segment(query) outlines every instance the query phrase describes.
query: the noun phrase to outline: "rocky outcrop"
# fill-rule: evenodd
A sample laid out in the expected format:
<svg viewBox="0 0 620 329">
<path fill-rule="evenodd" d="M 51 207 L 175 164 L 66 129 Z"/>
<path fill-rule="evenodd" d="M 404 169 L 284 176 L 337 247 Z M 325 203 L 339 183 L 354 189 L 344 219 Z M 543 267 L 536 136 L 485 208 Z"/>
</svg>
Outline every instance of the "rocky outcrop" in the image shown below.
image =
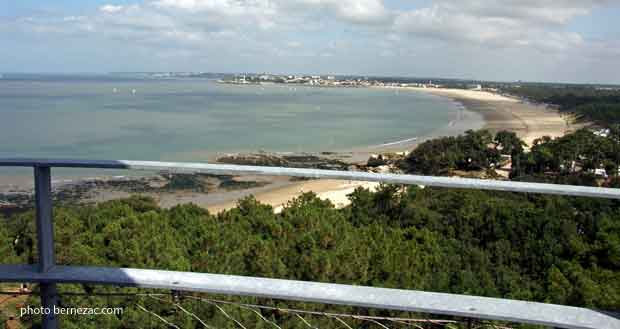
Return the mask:
<svg viewBox="0 0 620 329">
<path fill-rule="evenodd" d="M 406 158 L 406 153 L 387 153 L 383 154 L 374 154 L 368 159 L 367 164 L 368 171 L 378 173 L 401 173 L 400 164 Z"/>
<path fill-rule="evenodd" d="M 366 169 L 358 165 L 345 162 L 339 159 L 335 158 L 334 154 L 326 154 L 322 153 L 323 156 L 303 153 L 299 154 L 288 154 L 284 155 L 262 152 L 260 153 L 236 154 L 224 156 L 217 159 L 217 162 L 221 163 L 242 165 L 263 166 L 288 167 L 293 168 L 307 168 L 332 170 L 353 171 L 357 171 Z"/>
</svg>

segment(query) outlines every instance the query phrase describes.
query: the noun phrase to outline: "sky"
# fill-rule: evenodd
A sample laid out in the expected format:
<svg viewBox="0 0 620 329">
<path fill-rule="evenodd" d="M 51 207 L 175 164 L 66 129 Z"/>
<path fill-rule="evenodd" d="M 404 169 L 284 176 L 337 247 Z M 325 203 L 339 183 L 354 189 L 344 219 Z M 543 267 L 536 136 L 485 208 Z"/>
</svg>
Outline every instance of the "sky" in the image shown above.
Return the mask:
<svg viewBox="0 0 620 329">
<path fill-rule="evenodd" d="M 90 73 L 156 71 L 305 73 L 458 78 L 501 81 L 534 81 L 620 84 L 620 0 L 54 0 L 0 0 L 0 72 L 33 72 Z"/>
</svg>

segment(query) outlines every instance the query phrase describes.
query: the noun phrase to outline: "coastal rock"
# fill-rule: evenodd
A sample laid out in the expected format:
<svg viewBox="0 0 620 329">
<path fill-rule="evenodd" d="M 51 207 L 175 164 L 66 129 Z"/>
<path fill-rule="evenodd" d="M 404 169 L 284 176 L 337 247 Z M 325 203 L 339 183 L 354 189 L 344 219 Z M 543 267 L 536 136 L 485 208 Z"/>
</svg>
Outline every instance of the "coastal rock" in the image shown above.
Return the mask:
<svg viewBox="0 0 620 329">
<path fill-rule="evenodd" d="M 407 152 L 400 152 L 398 153 L 388 153 L 375 155 L 375 154 L 371 155 L 367 162 L 367 166 L 371 168 L 375 168 L 385 166 L 397 166 L 399 162 L 405 159 Z"/>
<path fill-rule="evenodd" d="M 288 163 L 283 159 L 274 155 L 261 153 L 257 154 L 238 154 L 228 155 L 218 158 L 217 162 L 229 164 L 245 165 L 260 166 L 287 166 Z"/>
<path fill-rule="evenodd" d="M 345 162 L 341 160 L 312 154 L 288 154 L 284 155 L 263 152 L 263 153 L 236 154 L 232 155 L 228 155 L 218 158 L 217 162 L 221 163 L 241 165 L 264 166 L 286 167 L 295 168 L 307 168 L 333 170 L 349 170 L 353 164 Z"/>
<path fill-rule="evenodd" d="M 165 193 L 185 193 L 189 192 L 206 194 L 217 191 L 226 191 L 250 189 L 265 186 L 270 182 L 243 178 L 227 175 L 187 174 L 181 173 L 160 172 L 160 175 L 144 177 L 128 177 L 94 178 L 75 181 L 54 187 L 52 191 L 52 198 L 55 204 L 64 205 L 97 202 L 123 197 L 133 194 L 145 194 L 153 196 Z M 15 192 L 0 192 L 0 215 L 7 216 L 34 208 L 34 197 L 32 189 Z"/>
</svg>

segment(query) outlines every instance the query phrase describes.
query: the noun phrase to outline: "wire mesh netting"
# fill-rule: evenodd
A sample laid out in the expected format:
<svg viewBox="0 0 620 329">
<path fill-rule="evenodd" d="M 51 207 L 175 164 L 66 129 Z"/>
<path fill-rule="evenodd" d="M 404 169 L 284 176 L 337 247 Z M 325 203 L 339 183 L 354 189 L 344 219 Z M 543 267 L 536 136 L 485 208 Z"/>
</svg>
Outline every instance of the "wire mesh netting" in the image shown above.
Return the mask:
<svg viewBox="0 0 620 329">
<path fill-rule="evenodd" d="M 298 328 L 302 329 L 337 328 L 351 329 L 356 328 L 408 328 L 431 329 L 450 328 L 454 329 L 467 328 L 496 328 L 500 329 L 516 327 L 510 324 L 475 319 L 440 316 L 416 313 L 354 307 L 283 301 L 279 300 L 248 297 L 228 297 L 204 294 L 173 292 L 146 292 L 135 289 L 121 291 L 107 292 L 90 291 L 86 292 L 66 291 L 59 293 L 60 301 L 56 312 L 64 328 L 185 328 L 232 329 L 269 328 L 273 329 Z M 36 291 L 26 293 L 8 292 L 2 293 L 6 298 L 22 298 L 22 303 L 16 305 L 13 316 L 4 313 L 6 323 L 12 321 L 25 327 L 36 326 L 41 321 L 40 308 L 39 296 Z"/>
</svg>

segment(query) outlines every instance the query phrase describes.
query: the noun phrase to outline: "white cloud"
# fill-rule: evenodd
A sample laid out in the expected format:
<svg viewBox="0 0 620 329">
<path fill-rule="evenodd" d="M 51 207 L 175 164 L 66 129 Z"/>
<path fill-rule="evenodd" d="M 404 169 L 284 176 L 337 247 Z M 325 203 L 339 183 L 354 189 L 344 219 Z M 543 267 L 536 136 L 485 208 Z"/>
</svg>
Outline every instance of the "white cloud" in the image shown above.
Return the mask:
<svg viewBox="0 0 620 329">
<path fill-rule="evenodd" d="M 278 5 L 272 1 L 268 0 L 156 0 L 149 3 L 155 8 L 167 13 L 172 13 L 180 19 L 198 27 L 207 25 L 212 28 L 216 26 L 221 27 L 233 28 L 250 27 L 254 28 L 258 27 L 262 30 L 267 30 L 275 27 L 282 17 L 279 17 Z"/>
<path fill-rule="evenodd" d="M 455 47 L 474 45 L 490 47 L 531 47 L 537 49 L 558 50 L 583 44 L 584 40 L 579 34 L 564 30 L 563 26 L 576 16 L 588 14 L 594 7 L 608 3 L 612 0 L 463 0 L 458 1 L 436 0 L 429 6 L 412 10 L 387 9 L 383 0 L 149 0 L 143 4 L 123 5 L 107 4 L 99 8 L 100 14 L 89 17 L 81 16 L 68 16 L 62 24 L 55 22 L 29 22 L 34 30 L 45 31 L 97 32 L 109 37 L 127 39 L 134 37 L 137 42 L 152 42 L 158 39 L 195 43 L 209 40 L 224 32 L 230 33 L 260 42 L 273 39 L 274 33 L 326 33 L 320 22 L 324 20 L 332 20 L 348 26 L 353 33 L 364 31 L 363 38 L 393 41 L 394 47 L 410 41 L 405 36 L 455 43 Z M 296 45 L 288 44 L 289 48 L 303 48 L 306 42 Z M 358 28 L 360 24 L 365 25 L 364 29 Z M 240 42 L 231 38 L 230 42 Z"/>
<path fill-rule="evenodd" d="M 435 47 L 454 57 L 505 51 L 511 54 L 536 54 L 548 58 L 562 53 L 566 56 L 585 56 L 608 61 L 619 53 L 620 45 L 608 40 L 593 41 L 567 28 L 571 21 L 580 16 L 588 15 L 598 6 L 613 3 L 610 0 L 435 0 L 413 9 L 389 7 L 384 0 L 135 0 L 134 4 L 104 4 L 92 15 L 20 18 L 9 23 L 16 30 L 41 36 L 47 35 L 108 41 L 128 47 L 139 47 L 165 53 L 157 58 L 174 58 L 172 54 L 179 53 L 184 60 L 195 56 L 196 61 L 207 61 L 205 55 L 220 57 L 208 62 L 233 61 L 230 57 L 247 56 L 239 60 L 246 63 L 249 58 L 262 58 L 274 54 L 290 61 L 300 63 L 299 58 L 329 56 L 329 61 L 345 63 L 363 63 L 363 60 L 351 61 L 351 56 L 368 58 L 387 57 L 396 65 L 406 63 L 414 55 L 421 60 Z M 507 56 L 494 61 L 511 61 Z M 7 24 L 0 24 L 0 29 L 7 31 Z"/>
<path fill-rule="evenodd" d="M 116 13 L 122 11 L 124 7 L 119 5 L 115 5 L 107 4 L 107 5 L 102 6 L 98 9 L 102 12 L 111 14 Z"/>
<path fill-rule="evenodd" d="M 242 17 L 275 21 L 293 17 L 310 16 L 314 13 L 319 14 L 326 14 L 349 23 L 366 24 L 389 23 L 391 14 L 384 5 L 382 0 L 155 0 L 151 3 L 160 8 L 176 9 L 188 12 L 199 12 L 230 17 Z"/>
<path fill-rule="evenodd" d="M 382 0 L 289 0 L 289 5 L 303 6 L 307 9 L 323 10 L 339 19 L 349 23 L 360 24 L 372 24 L 387 23 L 391 18 L 392 13 L 386 8 Z"/>
<path fill-rule="evenodd" d="M 437 5 L 476 17 L 491 17 L 511 19 L 546 24 L 565 24 L 573 18 L 582 15 L 587 15 L 596 6 L 611 3 L 611 0 L 462 0 L 457 2 L 445 0 L 434 1 Z"/>
<path fill-rule="evenodd" d="M 582 44 L 584 39 L 575 32 L 566 31 L 564 27 L 575 17 L 589 14 L 594 7 L 604 4 L 609 1 L 603 0 L 557 0 L 553 1 L 547 0 L 464 0 L 457 2 L 441 0 L 435 2 L 432 6 L 399 13 L 394 22 L 394 29 L 398 32 L 425 38 L 463 44 L 483 45 L 493 47 L 533 47 L 537 49 L 554 50 L 560 50 Z"/>
</svg>

